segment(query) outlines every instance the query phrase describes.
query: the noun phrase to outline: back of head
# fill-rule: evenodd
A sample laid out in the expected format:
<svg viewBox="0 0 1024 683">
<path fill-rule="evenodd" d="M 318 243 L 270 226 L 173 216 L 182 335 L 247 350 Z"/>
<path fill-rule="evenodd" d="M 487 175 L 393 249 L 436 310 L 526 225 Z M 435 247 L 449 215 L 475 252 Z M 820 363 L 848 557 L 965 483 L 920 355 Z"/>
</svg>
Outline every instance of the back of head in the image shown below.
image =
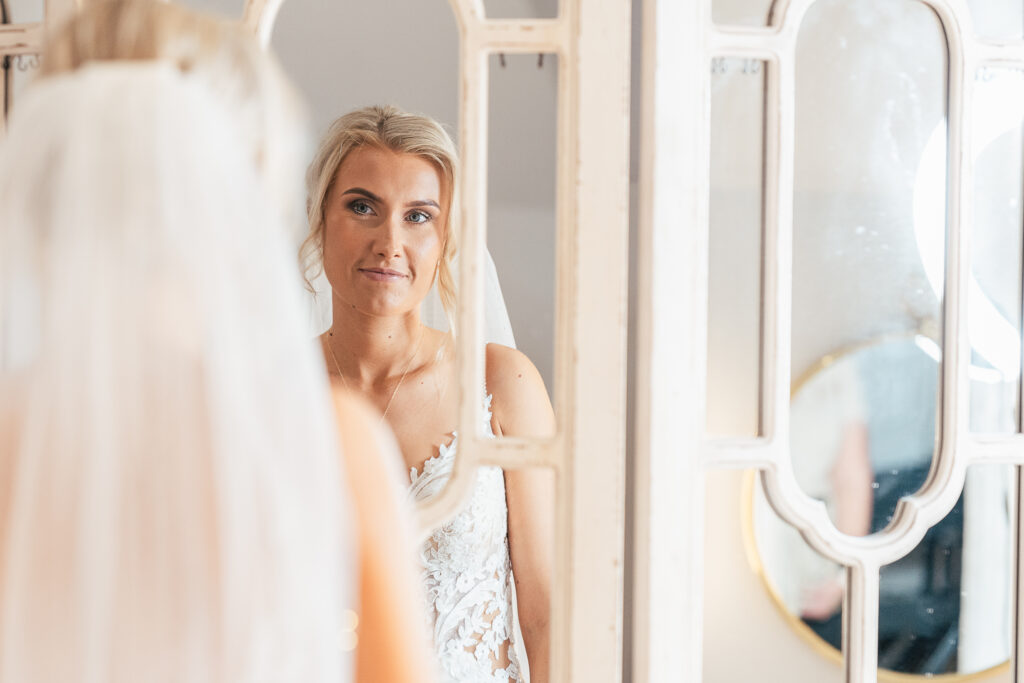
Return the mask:
<svg viewBox="0 0 1024 683">
<path fill-rule="evenodd" d="M 218 68 L 206 55 L 187 68 L 175 61 L 117 59 L 134 45 L 141 55 L 159 40 L 146 20 L 132 28 L 126 14 L 112 13 L 117 31 L 93 33 L 96 39 L 136 32 L 138 43 L 119 38 L 110 60 L 76 60 L 83 50 L 66 52 L 70 70 L 49 63 L 50 74 L 21 98 L 0 151 L 0 406 L 14 433 L 0 449 L 0 681 L 346 681 L 336 639 L 341 608 L 352 600 L 345 580 L 336 446 L 325 375 L 303 328 L 300 286 L 290 237 L 267 190 L 266 159 L 246 128 L 237 126 L 240 101 L 216 86 Z M 119 1 L 64 29 L 79 37 L 90 35 L 90 24 Z M 201 28 L 167 29 L 182 45 L 206 39 Z"/>
<path fill-rule="evenodd" d="M 171 2 L 155 0 L 97 0 L 90 3 L 48 37 L 40 70 L 40 79 L 68 73 L 88 65 L 113 62 L 161 62 L 182 73 L 207 81 L 229 107 L 234 109 L 235 126 L 243 133 L 240 142 L 255 160 L 265 183 L 264 189 L 286 220 L 290 230 L 301 231 L 305 223 L 302 205 L 302 175 L 309 145 L 306 133 L 305 112 L 298 97 L 274 57 L 263 50 L 237 24 L 186 9 Z"/>
</svg>

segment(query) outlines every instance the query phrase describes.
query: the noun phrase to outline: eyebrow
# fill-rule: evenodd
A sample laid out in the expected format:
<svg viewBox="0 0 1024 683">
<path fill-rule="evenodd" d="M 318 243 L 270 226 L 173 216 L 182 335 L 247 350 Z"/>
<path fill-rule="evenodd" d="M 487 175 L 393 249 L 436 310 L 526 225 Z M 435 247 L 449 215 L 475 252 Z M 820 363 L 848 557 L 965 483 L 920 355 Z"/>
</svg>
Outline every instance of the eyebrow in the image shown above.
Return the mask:
<svg viewBox="0 0 1024 683">
<path fill-rule="evenodd" d="M 353 187 L 343 191 L 342 196 L 353 194 L 363 196 L 375 202 L 382 202 L 381 198 L 373 193 L 361 187 Z M 406 206 L 415 207 L 429 206 L 440 210 L 440 206 L 436 201 L 428 199 L 426 200 L 420 200 L 409 202 Z"/>
</svg>

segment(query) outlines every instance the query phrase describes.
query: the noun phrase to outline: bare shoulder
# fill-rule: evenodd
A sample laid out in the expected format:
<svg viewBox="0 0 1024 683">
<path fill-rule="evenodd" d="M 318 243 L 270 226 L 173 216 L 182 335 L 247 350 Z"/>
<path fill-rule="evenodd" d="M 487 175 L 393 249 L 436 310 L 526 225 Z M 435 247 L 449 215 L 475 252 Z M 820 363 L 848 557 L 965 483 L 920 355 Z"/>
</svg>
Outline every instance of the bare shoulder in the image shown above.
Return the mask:
<svg viewBox="0 0 1024 683">
<path fill-rule="evenodd" d="M 506 435 L 539 436 L 550 434 L 554 429 L 554 420 L 551 405 L 542 377 L 530 359 L 520 351 L 500 344 L 491 343 L 486 346 L 486 378 L 488 391 L 491 395 L 494 418 L 501 433 Z"/>
<path fill-rule="evenodd" d="M 365 439 L 372 438 L 374 426 L 380 417 L 372 406 L 362 397 L 356 393 L 334 384 L 331 390 L 336 422 L 344 442 L 353 437 Z"/>
<path fill-rule="evenodd" d="M 398 482 L 402 468 L 401 458 L 393 437 L 387 429 L 380 425 L 380 413 L 361 396 L 337 385 L 332 385 L 332 396 L 343 457 L 346 467 L 354 481 L 371 481 L 383 477 Z"/>
</svg>

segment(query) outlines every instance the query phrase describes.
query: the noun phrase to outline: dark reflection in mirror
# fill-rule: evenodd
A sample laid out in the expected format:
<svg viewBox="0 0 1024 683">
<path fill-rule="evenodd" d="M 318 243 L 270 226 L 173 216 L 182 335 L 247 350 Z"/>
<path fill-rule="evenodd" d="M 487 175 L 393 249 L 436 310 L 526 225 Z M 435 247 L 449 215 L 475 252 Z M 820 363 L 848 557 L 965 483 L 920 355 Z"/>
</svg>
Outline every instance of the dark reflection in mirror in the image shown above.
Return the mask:
<svg viewBox="0 0 1024 683">
<path fill-rule="evenodd" d="M 831 518 L 841 532 L 858 537 L 883 529 L 891 520 L 899 499 L 916 491 L 928 475 L 934 448 L 939 374 L 938 347 L 930 338 L 922 336 L 884 341 L 836 356 L 826 356 L 803 381 L 797 383 L 792 401 L 790 451 L 796 478 L 806 493 L 827 503 Z"/>
<path fill-rule="evenodd" d="M 760 59 L 718 58 L 712 64 L 709 217 L 710 221 L 707 365 L 707 432 L 713 436 L 755 436 L 760 432 L 759 417 L 761 303 L 761 262 L 763 207 L 763 131 L 765 64 Z"/>
<path fill-rule="evenodd" d="M 976 673 L 1002 665 L 1010 655 L 1010 466 L 987 465 L 970 467 L 964 492 L 950 513 L 927 532 L 921 543 L 906 556 L 880 570 L 879 669 L 923 676 Z M 781 521 L 767 504 L 759 484 L 755 486 L 752 525 L 757 556 L 753 558 L 776 602 L 802 635 L 830 647 L 838 660 L 842 625 L 843 568 L 818 556 L 799 535 Z M 904 471 L 909 478 L 920 474 L 913 468 Z"/>
</svg>

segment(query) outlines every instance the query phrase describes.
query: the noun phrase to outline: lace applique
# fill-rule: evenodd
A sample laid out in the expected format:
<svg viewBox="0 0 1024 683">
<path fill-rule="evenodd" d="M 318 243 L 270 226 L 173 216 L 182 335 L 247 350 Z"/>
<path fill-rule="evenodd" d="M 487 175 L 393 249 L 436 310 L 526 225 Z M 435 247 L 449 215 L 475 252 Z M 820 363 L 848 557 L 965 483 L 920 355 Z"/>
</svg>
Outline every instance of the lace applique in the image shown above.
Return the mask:
<svg viewBox="0 0 1024 683">
<path fill-rule="evenodd" d="M 503 473 L 499 467 L 482 467 L 477 470 L 473 492 L 468 502 L 455 518 L 434 532 L 421 549 L 421 576 L 425 590 L 426 612 L 441 670 L 450 683 L 520 683 L 522 679 L 513 641 L 511 570 L 507 539 L 507 513 Z M 416 501 L 428 500 L 442 490 L 452 473 L 457 446 L 458 433 L 453 433 L 450 444 L 440 446 L 439 453 L 424 463 L 422 474 L 411 467 L 409 496 Z M 490 396 L 486 403 L 488 428 L 490 421 Z"/>
</svg>

